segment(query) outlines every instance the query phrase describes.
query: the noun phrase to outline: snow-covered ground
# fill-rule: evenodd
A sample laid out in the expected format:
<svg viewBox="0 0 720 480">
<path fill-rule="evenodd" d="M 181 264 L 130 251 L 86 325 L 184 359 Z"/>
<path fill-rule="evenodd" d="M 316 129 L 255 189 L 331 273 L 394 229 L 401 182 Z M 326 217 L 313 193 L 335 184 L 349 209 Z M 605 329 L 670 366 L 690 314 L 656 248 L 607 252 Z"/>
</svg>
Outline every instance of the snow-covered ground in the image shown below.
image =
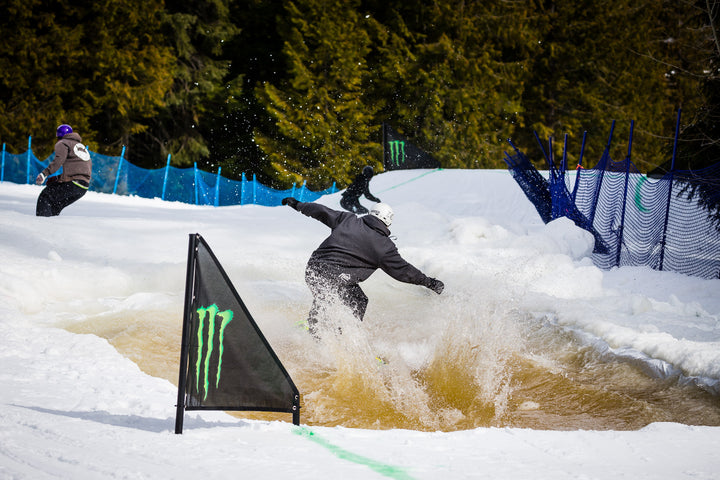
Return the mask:
<svg viewBox="0 0 720 480">
<path fill-rule="evenodd" d="M 35 218 L 35 202 L 41 187 L 0 183 L 0 479 L 103 479 L 280 478 L 509 479 L 720 479 L 720 428 L 659 421 L 635 430 L 583 430 L 555 423 L 553 430 L 519 428 L 504 421 L 512 412 L 553 410 L 547 399 L 519 397 L 507 379 L 513 364 L 504 353 L 524 340 L 508 317 L 570 333 L 600 355 L 630 360 L 651 378 L 699 385 L 715 399 L 708 418 L 720 417 L 720 280 L 706 280 L 638 267 L 600 271 L 591 263 L 592 237 L 563 219 L 544 225 L 507 171 L 447 170 L 390 172 L 374 176 L 370 190 L 396 210 L 392 229 L 402 256 L 428 274 L 445 282 L 446 290 L 440 297 L 421 287 L 397 283 L 379 271 L 363 285 L 371 300 L 366 320 L 343 337 L 362 336 L 389 359 L 388 370 L 432 363 L 439 352 L 450 357 L 470 345 L 491 355 L 473 357 L 478 367 L 470 383 L 480 396 L 490 394 L 494 412 L 488 426 L 453 431 L 452 422 L 462 422 L 460 408 L 436 413 L 429 401 L 406 411 L 418 428 L 350 428 L 352 421 L 334 427 L 318 426 L 321 407 L 302 407 L 300 428 L 287 421 L 250 420 L 219 412 L 186 412 L 183 435 L 174 435 L 177 369 L 188 238 L 197 231 L 208 242 L 291 375 L 303 377 L 302 369 L 322 361 L 332 371 L 338 350 L 322 352 L 295 323 L 303 319 L 311 303 L 303 275 L 306 259 L 328 233 L 325 226 L 286 207 L 201 207 L 91 192 L 56 218 Z M 517 348 L 537 363 L 553 361 L 538 344 Z M 415 385 L 406 384 L 391 391 L 392 400 L 405 405 Z M 323 386 L 310 393 L 296 380 L 307 404 L 322 404 Z M 318 200 L 337 208 L 339 193 Z"/>
</svg>

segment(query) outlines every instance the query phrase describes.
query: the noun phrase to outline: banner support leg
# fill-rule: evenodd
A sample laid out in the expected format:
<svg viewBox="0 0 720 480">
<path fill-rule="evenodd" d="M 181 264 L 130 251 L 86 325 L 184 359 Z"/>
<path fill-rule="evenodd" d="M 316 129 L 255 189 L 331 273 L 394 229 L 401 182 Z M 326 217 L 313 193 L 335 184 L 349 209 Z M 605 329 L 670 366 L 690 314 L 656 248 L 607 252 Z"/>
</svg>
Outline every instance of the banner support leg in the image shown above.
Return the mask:
<svg viewBox="0 0 720 480">
<path fill-rule="evenodd" d="M 292 414 L 292 421 L 294 425 L 299 426 L 300 424 L 300 411 L 299 396 L 297 393 L 294 397 L 293 401 Z"/>
<path fill-rule="evenodd" d="M 185 387 L 187 376 L 188 348 L 188 341 L 189 323 L 191 316 L 189 310 L 192 304 L 194 289 L 194 269 L 197 247 L 198 234 L 190 234 L 186 280 L 185 303 L 182 334 L 181 356 L 180 360 L 176 416 L 175 429 L 175 434 L 181 434 L 183 427 L 185 396 Z"/>
</svg>

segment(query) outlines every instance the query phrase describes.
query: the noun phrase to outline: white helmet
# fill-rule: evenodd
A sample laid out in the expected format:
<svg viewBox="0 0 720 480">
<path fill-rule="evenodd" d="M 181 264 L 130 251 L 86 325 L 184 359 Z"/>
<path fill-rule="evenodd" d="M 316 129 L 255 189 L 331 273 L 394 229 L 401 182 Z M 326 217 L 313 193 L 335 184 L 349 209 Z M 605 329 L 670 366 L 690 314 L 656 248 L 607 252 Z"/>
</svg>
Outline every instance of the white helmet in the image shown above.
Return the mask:
<svg viewBox="0 0 720 480">
<path fill-rule="evenodd" d="M 376 203 L 370 211 L 370 215 L 377 217 L 379 219 L 388 227 L 391 225 L 393 218 L 393 212 L 392 208 L 388 205 L 384 203 Z"/>
</svg>

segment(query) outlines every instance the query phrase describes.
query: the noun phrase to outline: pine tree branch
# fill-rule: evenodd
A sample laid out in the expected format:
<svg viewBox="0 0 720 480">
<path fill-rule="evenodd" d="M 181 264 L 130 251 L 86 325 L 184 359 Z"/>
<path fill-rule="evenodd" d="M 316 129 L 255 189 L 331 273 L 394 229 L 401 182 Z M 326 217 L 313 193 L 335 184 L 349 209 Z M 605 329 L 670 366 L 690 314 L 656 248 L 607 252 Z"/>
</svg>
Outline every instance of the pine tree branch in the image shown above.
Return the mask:
<svg viewBox="0 0 720 480">
<path fill-rule="evenodd" d="M 720 2 L 714 1 L 712 7 L 710 0 L 706 0 L 706 2 L 708 13 L 710 25 L 713 33 L 714 42 L 717 50 L 718 57 L 720 57 L 720 40 L 718 37 L 718 33 L 715 27 L 713 11 L 713 6 L 717 6 L 720 5 Z"/>
</svg>

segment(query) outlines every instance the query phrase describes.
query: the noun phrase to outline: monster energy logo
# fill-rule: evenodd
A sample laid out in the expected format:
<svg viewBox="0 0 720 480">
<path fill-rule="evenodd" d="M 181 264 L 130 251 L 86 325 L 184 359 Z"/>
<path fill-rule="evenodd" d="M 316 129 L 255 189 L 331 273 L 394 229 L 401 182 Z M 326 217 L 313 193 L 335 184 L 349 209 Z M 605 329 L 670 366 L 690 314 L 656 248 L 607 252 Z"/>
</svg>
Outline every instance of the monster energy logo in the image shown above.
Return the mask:
<svg viewBox="0 0 720 480">
<path fill-rule="evenodd" d="M 396 140 L 394 141 L 388 141 L 390 152 L 391 161 L 393 165 L 398 166 L 404 163 L 405 159 L 405 142 Z"/>
<path fill-rule="evenodd" d="M 216 330 L 217 334 L 218 356 L 215 377 L 215 389 L 219 386 L 221 376 L 222 362 L 224 347 L 224 333 L 227 326 L 233 319 L 233 311 L 227 310 L 220 312 L 218 306 L 214 304 L 208 307 L 202 307 L 197 309 L 199 321 L 197 333 L 197 358 L 195 366 L 196 382 L 196 389 L 199 393 L 204 392 L 203 400 L 207 399 L 210 383 L 210 369 L 211 357 L 215 348 Z M 219 328 L 216 328 L 217 323 L 216 318 L 220 318 Z M 202 377 L 202 392 L 200 391 L 201 381 Z M 207 318 L 207 331 L 205 328 Z"/>
</svg>

